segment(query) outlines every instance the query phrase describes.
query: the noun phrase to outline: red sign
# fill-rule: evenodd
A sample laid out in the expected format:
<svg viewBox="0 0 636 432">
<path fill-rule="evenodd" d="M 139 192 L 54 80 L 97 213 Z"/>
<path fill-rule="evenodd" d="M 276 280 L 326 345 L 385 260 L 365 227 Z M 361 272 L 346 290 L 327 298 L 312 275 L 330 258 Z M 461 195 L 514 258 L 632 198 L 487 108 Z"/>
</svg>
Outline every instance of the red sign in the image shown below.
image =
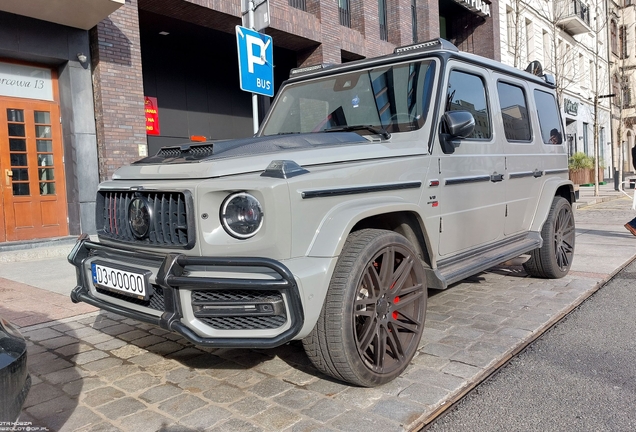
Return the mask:
<svg viewBox="0 0 636 432">
<path fill-rule="evenodd" d="M 154 97 L 149 97 L 145 96 L 145 106 L 146 128 L 147 135 L 160 135 L 160 128 L 158 110 L 157 99 Z"/>
</svg>

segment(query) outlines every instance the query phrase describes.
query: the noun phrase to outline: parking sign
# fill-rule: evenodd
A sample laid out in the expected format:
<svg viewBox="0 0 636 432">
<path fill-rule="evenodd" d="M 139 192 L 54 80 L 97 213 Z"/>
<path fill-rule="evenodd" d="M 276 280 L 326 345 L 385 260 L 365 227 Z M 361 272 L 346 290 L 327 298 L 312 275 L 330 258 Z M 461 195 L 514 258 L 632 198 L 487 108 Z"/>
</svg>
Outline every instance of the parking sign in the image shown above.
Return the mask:
<svg viewBox="0 0 636 432">
<path fill-rule="evenodd" d="M 273 43 L 271 37 L 241 26 L 236 26 L 237 43 L 239 63 L 240 83 L 240 88 L 245 91 L 263 95 L 273 97 L 274 93 L 273 82 Z"/>
</svg>

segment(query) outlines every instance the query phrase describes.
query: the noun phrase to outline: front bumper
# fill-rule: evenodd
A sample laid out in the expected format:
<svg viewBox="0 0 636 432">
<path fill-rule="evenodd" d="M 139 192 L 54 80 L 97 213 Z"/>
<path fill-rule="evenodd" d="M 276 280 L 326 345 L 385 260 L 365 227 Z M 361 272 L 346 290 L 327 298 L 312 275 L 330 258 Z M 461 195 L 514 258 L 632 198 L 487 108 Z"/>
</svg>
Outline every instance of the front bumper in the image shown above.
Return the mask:
<svg viewBox="0 0 636 432">
<path fill-rule="evenodd" d="M 157 325 L 167 330 L 177 332 L 196 345 L 224 348 L 268 348 L 281 345 L 293 339 L 303 327 L 304 315 L 298 288 L 295 278 L 288 268 L 279 262 L 268 258 L 234 257 L 227 258 L 207 257 L 194 257 L 174 253 L 162 255 L 108 246 L 90 241 L 87 235 L 82 235 L 69 255 L 68 261 L 76 267 L 78 285 L 71 291 L 71 300 L 76 303 L 82 301 L 113 313 Z M 212 336 L 205 330 L 210 328 L 194 316 L 190 304 L 184 304 L 184 293 L 194 292 L 213 295 L 220 292 L 255 292 L 279 292 L 284 300 L 286 321 L 278 334 L 275 330 L 267 332 L 246 329 L 219 331 L 217 336 Z M 119 263 L 144 262 L 156 269 L 153 285 L 164 294 L 161 307 L 145 311 L 141 307 L 121 301 L 112 300 L 97 294 L 90 281 L 88 263 L 96 259 L 104 259 Z M 265 269 L 275 276 L 267 279 L 246 277 L 253 268 Z M 242 276 L 222 277 L 208 276 L 220 269 L 233 269 Z M 189 272 L 186 267 L 208 270 L 203 272 Z M 194 273 L 204 276 L 192 276 Z"/>
</svg>

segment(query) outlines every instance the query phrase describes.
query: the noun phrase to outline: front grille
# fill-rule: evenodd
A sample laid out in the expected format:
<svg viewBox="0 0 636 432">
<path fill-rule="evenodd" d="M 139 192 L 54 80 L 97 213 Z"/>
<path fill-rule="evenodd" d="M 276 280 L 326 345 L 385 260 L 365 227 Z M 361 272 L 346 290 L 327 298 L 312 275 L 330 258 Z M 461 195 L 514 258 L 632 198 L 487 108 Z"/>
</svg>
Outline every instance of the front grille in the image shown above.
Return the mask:
<svg viewBox="0 0 636 432">
<path fill-rule="evenodd" d="M 272 329 L 281 327 L 287 320 L 283 298 L 280 292 L 276 291 L 236 290 L 212 290 L 207 291 L 192 291 L 192 304 L 197 319 L 216 329 L 229 330 Z M 231 312 L 233 307 L 256 304 L 263 305 L 272 305 L 271 313 L 265 313 L 261 311 L 244 311 L 240 313 Z M 218 306 L 226 309 L 217 316 L 204 316 L 206 312 L 199 312 L 202 305 Z"/>
<path fill-rule="evenodd" d="M 111 191 L 98 191 L 97 200 L 96 225 L 100 236 L 123 242 L 152 246 L 184 248 L 189 249 L 194 246 L 194 229 L 189 218 L 192 206 L 190 193 L 171 192 Z M 145 238 L 140 239 L 134 236 L 130 228 L 128 220 L 128 210 L 130 202 L 137 197 L 145 198 L 152 212 L 149 231 Z"/>
<path fill-rule="evenodd" d="M 157 285 L 152 285 L 153 291 L 151 295 L 149 300 L 142 300 L 99 288 L 95 290 L 101 294 L 129 302 L 138 305 L 150 308 L 161 312 L 165 311 L 165 306 L 163 289 Z"/>
</svg>

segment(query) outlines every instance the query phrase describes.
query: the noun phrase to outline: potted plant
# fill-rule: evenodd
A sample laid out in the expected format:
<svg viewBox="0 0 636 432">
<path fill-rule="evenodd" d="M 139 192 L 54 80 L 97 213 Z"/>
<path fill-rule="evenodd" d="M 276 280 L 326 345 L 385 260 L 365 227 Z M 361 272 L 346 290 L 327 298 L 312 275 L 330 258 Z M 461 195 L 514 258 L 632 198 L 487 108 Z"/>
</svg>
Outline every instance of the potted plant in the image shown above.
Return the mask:
<svg viewBox="0 0 636 432">
<path fill-rule="evenodd" d="M 581 185 L 582 184 L 589 184 L 593 182 L 592 172 L 594 168 L 594 159 L 582 152 L 575 152 L 569 159 L 568 167 L 569 169 L 569 176 L 573 183 Z"/>
</svg>

